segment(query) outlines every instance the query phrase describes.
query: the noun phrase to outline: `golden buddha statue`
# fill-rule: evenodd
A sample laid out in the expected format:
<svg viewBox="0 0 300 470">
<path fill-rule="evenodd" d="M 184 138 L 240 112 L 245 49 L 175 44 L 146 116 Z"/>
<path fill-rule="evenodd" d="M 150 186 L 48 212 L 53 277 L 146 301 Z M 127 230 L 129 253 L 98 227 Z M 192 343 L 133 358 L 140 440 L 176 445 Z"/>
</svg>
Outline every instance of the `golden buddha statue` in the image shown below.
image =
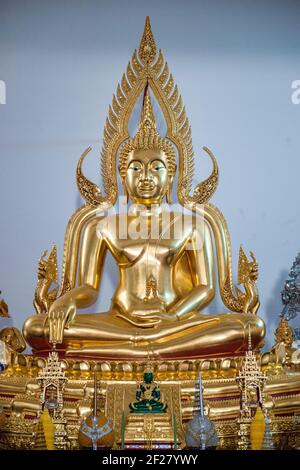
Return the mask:
<svg viewBox="0 0 300 470">
<path fill-rule="evenodd" d="M 240 249 L 238 281 L 244 288 L 244 292 L 234 288 L 232 280 L 230 239 L 226 222 L 220 211 L 208 202 L 216 188 L 218 180 L 218 166 L 215 158 L 209 149 L 203 148 L 213 161 L 213 173 L 190 194 L 193 169 L 193 152 L 190 127 L 180 95 L 161 52 L 157 52 L 148 17 L 139 50 L 135 51 L 113 99 L 105 126 L 102 154 L 102 167 L 106 196 L 102 195 L 100 189 L 82 174 L 82 163 L 90 148 L 83 153 L 77 166 L 77 182 L 79 190 L 87 203 L 70 218 L 65 238 L 62 280 L 59 292 L 50 291 L 52 266 L 47 278 L 47 269 L 40 273 L 38 290 L 35 297 L 38 315 L 28 318 L 23 329 L 25 338 L 36 352 L 46 351 L 54 347 L 61 349 L 67 356 L 106 359 L 111 360 L 176 359 L 238 355 L 247 350 L 248 332 L 250 328 L 253 345 L 256 349 L 262 344 L 265 332 L 264 322 L 256 315 L 259 304 L 256 282 L 257 276 L 257 264 L 253 253 L 251 262 Z M 109 313 L 82 314 L 77 311 L 95 304 L 99 291 L 106 252 L 111 253 L 119 269 L 119 278 Z M 211 315 L 200 313 L 214 298 L 216 290 L 215 271 L 218 275 L 220 295 L 229 313 Z M 141 93 L 143 102 L 138 132 L 133 138 L 129 136 L 128 123 L 134 107 Z M 166 121 L 167 131 L 164 139 L 158 133 L 151 101 L 152 97 L 157 100 Z M 129 207 L 128 215 L 114 211 L 118 195 L 117 167 Z M 178 170 L 177 196 L 180 204 L 185 210 L 174 209 L 171 203 L 172 185 Z M 214 265 L 214 246 L 216 250 L 217 270 Z"/>
</svg>

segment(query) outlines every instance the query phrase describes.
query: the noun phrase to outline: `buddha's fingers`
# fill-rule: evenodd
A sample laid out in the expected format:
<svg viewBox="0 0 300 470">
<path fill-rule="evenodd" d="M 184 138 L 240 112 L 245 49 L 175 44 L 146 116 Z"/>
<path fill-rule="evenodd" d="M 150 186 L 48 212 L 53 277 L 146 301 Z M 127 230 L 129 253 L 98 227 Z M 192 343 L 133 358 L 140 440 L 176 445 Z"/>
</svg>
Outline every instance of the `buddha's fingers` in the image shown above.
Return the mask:
<svg viewBox="0 0 300 470">
<path fill-rule="evenodd" d="M 124 320 L 134 326 L 141 328 L 150 328 L 160 323 L 162 321 L 156 317 L 152 317 L 148 319 L 141 319 L 140 323 L 137 319 L 137 321 L 133 320 L 126 316 L 119 313 L 116 316 Z"/>
<path fill-rule="evenodd" d="M 71 304 L 68 308 L 67 312 L 66 313 L 66 317 L 65 328 L 68 329 L 71 325 L 71 324 L 75 318 L 77 312 L 76 307 L 74 304 Z"/>
<path fill-rule="evenodd" d="M 53 344 L 61 344 L 63 341 L 63 334 L 66 321 L 66 315 L 64 311 L 62 310 L 57 310 L 49 313 L 49 342 Z"/>
</svg>

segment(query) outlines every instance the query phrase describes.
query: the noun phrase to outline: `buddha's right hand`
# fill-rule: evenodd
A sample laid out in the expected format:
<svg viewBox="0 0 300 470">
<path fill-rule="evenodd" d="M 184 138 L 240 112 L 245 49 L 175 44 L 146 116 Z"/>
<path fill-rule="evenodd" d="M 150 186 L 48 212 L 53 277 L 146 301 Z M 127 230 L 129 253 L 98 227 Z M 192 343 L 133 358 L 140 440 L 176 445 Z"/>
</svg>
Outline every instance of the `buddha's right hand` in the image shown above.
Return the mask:
<svg viewBox="0 0 300 470">
<path fill-rule="evenodd" d="M 63 342 L 64 329 L 69 327 L 76 314 L 76 307 L 74 304 L 70 304 L 67 306 L 54 302 L 51 307 L 48 314 L 49 328 L 49 342 L 54 345 L 59 344 Z"/>
<path fill-rule="evenodd" d="M 164 303 L 159 300 L 155 299 L 151 299 L 146 301 L 142 305 L 138 304 L 130 313 L 130 316 L 139 319 L 143 321 L 148 321 L 156 323 L 160 323 L 160 315 L 166 312 Z"/>
</svg>

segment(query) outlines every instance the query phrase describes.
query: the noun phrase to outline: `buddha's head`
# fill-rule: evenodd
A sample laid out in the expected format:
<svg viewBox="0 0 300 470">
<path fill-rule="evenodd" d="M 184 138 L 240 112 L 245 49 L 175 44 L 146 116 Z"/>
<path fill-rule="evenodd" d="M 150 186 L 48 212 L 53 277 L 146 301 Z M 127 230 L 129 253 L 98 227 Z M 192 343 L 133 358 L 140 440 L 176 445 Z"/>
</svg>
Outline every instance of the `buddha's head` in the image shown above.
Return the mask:
<svg viewBox="0 0 300 470">
<path fill-rule="evenodd" d="M 148 370 L 144 372 L 144 382 L 148 384 L 152 383 L 153 381 L 153 372 L 152 370 Z"/>
<path fill-rule="evenodd" d="M 145 92 L 142 113 L 138 131 L 135 137 L 126 142 L 122 147 L 120 151 L 120 162 L 119 169 L 125 193 L 135 203 L 148 205 L 160 203 L 165 195 L 169 203 L 170 201 L 173 180 L 176 170 L 176 160 L 174 148 L 167 140 L 160 137 L 157 131 L 149 93 Z"/>
</svg>

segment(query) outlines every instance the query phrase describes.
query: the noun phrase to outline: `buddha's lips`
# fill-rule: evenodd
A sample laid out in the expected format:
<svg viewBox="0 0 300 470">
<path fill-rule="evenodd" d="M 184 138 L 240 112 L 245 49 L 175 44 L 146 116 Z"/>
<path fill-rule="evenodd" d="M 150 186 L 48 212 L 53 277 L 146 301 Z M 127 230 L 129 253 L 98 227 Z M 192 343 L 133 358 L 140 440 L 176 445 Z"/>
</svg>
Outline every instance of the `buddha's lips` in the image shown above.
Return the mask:
<svg viewBox="0 0 300 470">
<path fill-rule="evenodd" d="M 138 189 L 141 191 L 145 192 L 152 191 L 155 187 L 154 183 L 141 183 L 138 185 Z"/>
</svg>

